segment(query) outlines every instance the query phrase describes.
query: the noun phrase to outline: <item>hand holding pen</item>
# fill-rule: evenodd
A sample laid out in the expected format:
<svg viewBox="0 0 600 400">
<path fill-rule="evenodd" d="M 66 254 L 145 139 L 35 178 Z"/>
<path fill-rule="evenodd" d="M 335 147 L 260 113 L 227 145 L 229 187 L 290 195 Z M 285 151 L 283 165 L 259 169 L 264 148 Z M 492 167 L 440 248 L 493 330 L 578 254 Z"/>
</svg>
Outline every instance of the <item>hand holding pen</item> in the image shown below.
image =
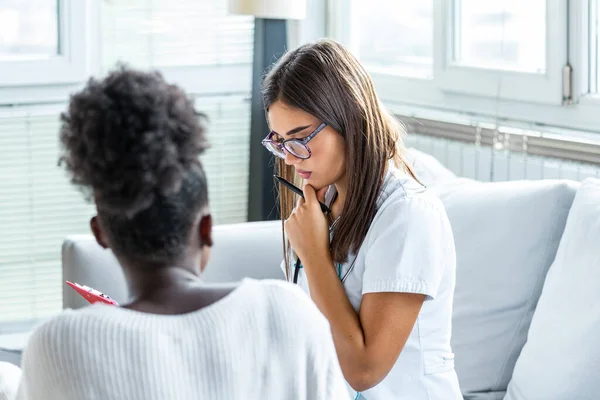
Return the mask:
<svg viewBox="0 0 600 400">
<path fill-rule="evenodd" d="M 282 184 L 292 191 L 300 196 L 304 199 L 304 194 L 302 190 L 294 185 L 283 178 L 279 176 L 275 175 L 274 177 L 276 178 L 278 182 Z M 319 202 L 322 212 L 327 213 L 325 214 L 330 214 L 331 212 L 330 208 L 324 204 L 320 202 Z"/>
<path fill-rule="evenodd" d="M 280 177 L 276 176 L 279 182 L 300 196 L 302 200 L 298 201 L 298 205 L 284 223 L 284 229 L 292 247 L 298 256 L 294 269 L 293 282 L 297 283 L 299 274 L 299 270 L 302 266 L 300 259 L 308 255 L 316 256 L 321 260 L 329 254 L 329 233 L 327 217 L 319 212 L 319 210 L 327 215 L 332 211 L 317 199 L 324 195 L 325 188 L 323 188 L 317 193 L 313 187 L 309 185 L 305 185 L 306 194 L 301 190 L 284 179 Z"/>
</svg>

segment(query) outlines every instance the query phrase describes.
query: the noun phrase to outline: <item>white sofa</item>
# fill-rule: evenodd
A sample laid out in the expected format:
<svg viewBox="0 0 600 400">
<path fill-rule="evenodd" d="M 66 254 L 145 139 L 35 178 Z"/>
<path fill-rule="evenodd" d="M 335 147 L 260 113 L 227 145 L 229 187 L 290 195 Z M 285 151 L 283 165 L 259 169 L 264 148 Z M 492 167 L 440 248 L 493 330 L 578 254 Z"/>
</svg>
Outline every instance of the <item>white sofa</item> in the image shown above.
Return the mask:
<svg viewBox="0 0 600 400">
<path fill-rule="evenodd" d="M 453 227 L 457 250 L 457 282 L 454 307 L 452 344 L 456 355 L 456 368 L 465 399 L 548 400 L 588 400 L 600 398 L 600 341 L 600 291 L 596 288 L 600 280 L 600 181 L 590 180 L 581 183 L 554 180 L 487 183 L 457 178 L 430 159 L 425 166 L 413 159 L 422 178 L 443 200 Z M 205 274 L 206 281 L 233 281 L 243 277 L 266 278 L 283 278 L 279 265 L 282 255 L 281 222 L 261 222 L 220 226 L 216 228 L 213 256 Z M 63 278 L 95 287 L 121 302 L 127 297 L 122 273 L 111 253 L 98 247 L 90 235 L 67 237 L 63 247 Z M 78 308 L 86 302 L 65 285 L 63 307 Z"/>
</svg>

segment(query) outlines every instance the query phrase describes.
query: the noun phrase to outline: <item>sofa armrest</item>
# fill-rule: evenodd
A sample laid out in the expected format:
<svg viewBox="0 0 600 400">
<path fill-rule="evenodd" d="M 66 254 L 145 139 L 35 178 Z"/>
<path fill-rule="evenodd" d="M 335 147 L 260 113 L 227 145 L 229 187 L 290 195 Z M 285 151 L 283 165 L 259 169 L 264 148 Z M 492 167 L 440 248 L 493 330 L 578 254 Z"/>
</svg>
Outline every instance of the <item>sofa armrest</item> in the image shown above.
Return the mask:
<svg viewBox="0 0 600 400">
<path fill-rule="evenodd" d="M 214 245 L 211 250 L 211 258 L 203 275 L 205 282 L 229 282 L 238 281 L 246 277 L 258 279 L 283 279 L 284 275 L 280 268 L 280 263 L 283 257 L 281 226 L 281 221 L 258 222 L 220 225 L 215 226 L 213 233 Z M 106 294 L 120 303 L 126 302 L 128 297 L 126 284 L 121 267 L 111 251 L 102 249 L 96 242 L 92 235 L 74 235 L 66 238 L 62 247 L 62 262 L 63 282 L 68 280 L 92 287 Z M 89 303 L 67 285 L 63 285 L 63 308 L 81 308 Z"/>
</svg>

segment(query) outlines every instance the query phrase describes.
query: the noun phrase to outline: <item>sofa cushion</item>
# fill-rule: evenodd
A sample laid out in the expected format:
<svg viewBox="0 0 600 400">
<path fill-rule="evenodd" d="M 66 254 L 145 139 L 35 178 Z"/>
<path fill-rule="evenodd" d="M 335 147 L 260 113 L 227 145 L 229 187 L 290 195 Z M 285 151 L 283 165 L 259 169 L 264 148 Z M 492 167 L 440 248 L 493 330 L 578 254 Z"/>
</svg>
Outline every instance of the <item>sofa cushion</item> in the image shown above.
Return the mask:
<svg viewBox="0 0 600 400">
<path fill-rule="evenodd" d="M 506 400 L 561 400 L 565 399 L 590 400 L 600 398 L 600 381 L 599 377 L 600 357 L 600 291 L 598 287 L 600 280 L 600 180 L 588 179 L 583 182 L 576 195 L 556 257 L 547 275 L 543 290 L 529 330 L 528 339 L 515 366 L 514 373 L 508 389 Z"/>
<path fill-rule="evenodd" d="M 416 176 L 422 183 L 428 187 L 440 183 L 451 181 L 455 179 L 456 175 L 442 164 L 433 156 L 413 148 L 408 148 L 405 153 L 406 161 L 413 169 Z"/>
<path fill-rule="evenodd" d="M 457 272 L 453 314 L 452 346 L 456 356 L 456 369 L 465 399 L 503 399 L 516 360 L 526 339 L 528 329 L 547 271 L 555 256 L 577 185 L 564 181 L 521 181 L 486 183 L 460 179 L 456 182 L 436 186 L 433 190 L 437 192 L 445 205 L 454 232 L 457 255 Z"/>
</svg>

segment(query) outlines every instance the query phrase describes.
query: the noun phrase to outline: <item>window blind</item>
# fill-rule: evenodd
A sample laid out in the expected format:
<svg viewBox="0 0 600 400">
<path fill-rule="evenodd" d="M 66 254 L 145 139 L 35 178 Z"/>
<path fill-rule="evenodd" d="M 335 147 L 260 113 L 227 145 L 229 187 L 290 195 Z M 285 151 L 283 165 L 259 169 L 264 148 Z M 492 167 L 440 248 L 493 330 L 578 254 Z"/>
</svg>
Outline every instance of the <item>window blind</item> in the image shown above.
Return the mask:
<svg viewBox="0 0 600 400">
<path fill-rule="evenodd" d="M 206 94 L 196 80 L 216 80 L 224 67 L 236 65 L 251 78 L 253 18 L 227 15 L 226 0 L 211 0 L 170 2 L 166 0 L 121 0 L 103 2 L 102 17 L 102 70 L 113 67 L 117 61 L 123 61 L 135 67 L 165 69 L 187 67 L 189 81 L 177 81 L 195 96 L 197 109 L 209 115 L 208 137 L 212 147 L 201 157 L 209 179 L 210 203 L 216 224 L 245 222 L 248 178 L 250 109 L 248 85 L 234 85 L 224 82 L 227 88 L 223 93 L 215 93 L 214 87 L 219 87 L 219 80 Z M 86 203 L 80 193 L 70 185 L 63 169 L 57 166 L 59 113 L 66 108 L 66 103 L 0 111 L 0 219 L 0 325 L 45 318 L 59 311 L 62 306 L 61 245 L 66 235 L 89 233 L 88 222 L 94 211 L 93 205 Z"/>
<path fill-rule="evenodd" d="M 42 111 L 5 113 L 0 115 L 0 173 L 2 177 L 0 186 L 0 322 L 35 319 L 61 310 L 61 280 L 60 247 L 66 234 L 86 232 L 93 209 L 81 200 L 81 195 L 73 188 L 57 166 L 58 146 L 58 108 Z"/>
<path fill-rule="evenodd" d="M 246 64 L 249 68 L 252 61 L 254 18 L 249 16 L 227 15 L 227 0 L 181 0 L 177 1 L 161 0 L 118 0 L 104 3 L 103 22 L 103 55 L 104 65 L 110 67 L 115 61 L 122 60 L 137 66 L 165 67 L 200 66 L 214 66 L 236 64 Z"/>
<path fill-rule="evenodd" d="M 60 310 L 62 305 L 61 245 L 66 235 L 89 233 L 89 220 L 95 208 L 84 201 L 82 194 L 71 186 L 62 168 L 57 167 L 59 113 L 66 105 L 53 109 L 5 113 L 0 115 L 0 175 L 0 186 L 0 323 L 31 320 L 46 317 Z M 246 201 L 248 180 L 249 140 L 239 140 L 249 128 L 249 109 L 246 97 L 225 96 L 218 98 L 197 98 L 197 108 L 208 114 L 210 121 L 208 137 L 212 147 L 201 157 L 209 180 L 210 205 L 216 224 L 246 221 Z"/>
<path fill-rule="evenodd" d="M 211 146 L 201 158 L 208 180 L 210 208 L 216 224 L 243 222 L 247 221 L 248 174 L 249 152 L 250 107 L 247 97 L 228 97 L 224 98 L 196 97 L 196 108 L 208 115 L 209 119 L 208 139 Z"/>
</svg>

